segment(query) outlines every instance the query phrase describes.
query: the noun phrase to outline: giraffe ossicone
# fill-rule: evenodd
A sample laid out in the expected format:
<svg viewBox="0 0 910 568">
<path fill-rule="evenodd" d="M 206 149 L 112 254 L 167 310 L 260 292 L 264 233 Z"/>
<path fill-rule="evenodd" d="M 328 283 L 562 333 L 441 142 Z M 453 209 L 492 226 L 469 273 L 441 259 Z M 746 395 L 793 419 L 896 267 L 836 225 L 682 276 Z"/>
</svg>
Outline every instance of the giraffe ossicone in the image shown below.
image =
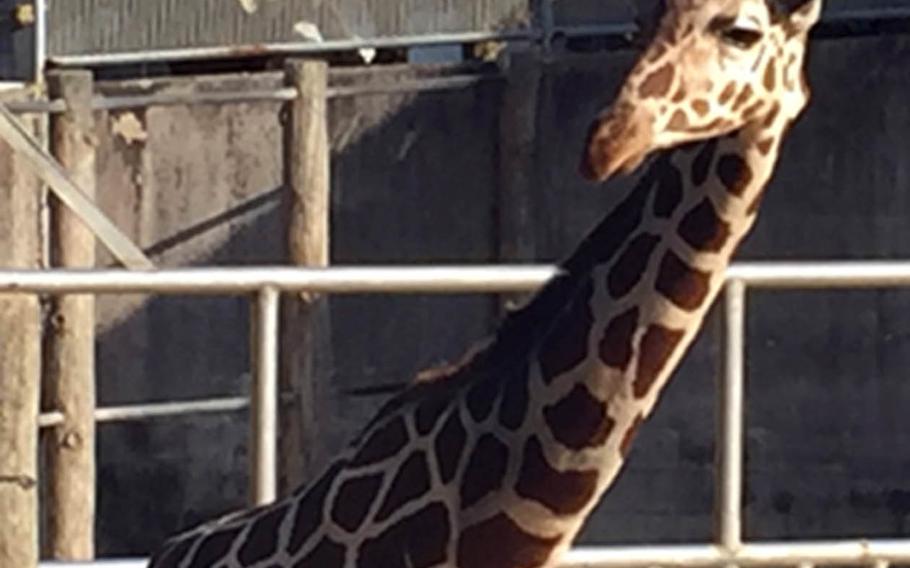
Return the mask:
<svg viewBox="0 0 910 568">
<path fill-rule="evenodd" d="M 696 334 L 724 279 L 723 273 L 740 241 L 752 226 L 783 137 L 809 100 L 803 70 L 807 36 L 819 15 L 821 0 L 668 0 L 667 10 L 651 43 L 628 76 L 615 102 L 593 123 L 582 161 L 583 174 L 598 181 L 635 168 L 656 150 L 666 149 L 651 163 L 635 188 L 603 219 L 562 264 L 562 270 L 528 304 L 508 316 L 490 342 L 459 367 L 416 384 L 387 404 L 362 432 L 313 482 L 272 505 L 213 521 L 169 539 L 153 557 L 151 568 L 255 567 L 334 568 L 553 568 L 620 469 L 639 425 L 650 414 L 666 381 Z"/>
</svg>

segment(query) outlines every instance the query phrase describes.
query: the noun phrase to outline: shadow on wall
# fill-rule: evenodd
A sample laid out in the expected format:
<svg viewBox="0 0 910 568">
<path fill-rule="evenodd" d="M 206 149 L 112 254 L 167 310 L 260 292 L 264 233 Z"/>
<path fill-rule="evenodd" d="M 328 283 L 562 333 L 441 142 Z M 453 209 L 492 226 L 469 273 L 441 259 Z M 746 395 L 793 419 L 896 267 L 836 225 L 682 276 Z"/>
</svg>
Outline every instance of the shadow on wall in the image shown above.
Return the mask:
<svg viewBox="0 0 910 568">
<path fill-rule="evenodd" d="M 493 258 L 496 151 L 498 82 L 474 89 L 417 95 L 375 96 L 333 101 L 331 111 L 333 150 L 332 256 L 335 263 L 486 262 Z M 159 266 L 287 264 L 286 222 L 289 200 L 281 185 L 280 125 L 277 105 L 255 104 L 222 107 L 158 108 L 125 119 L 125 115 L 100 116 L 104 157 L 99 164 L 104 208 L 152 253 Z M 245 504 L 247 457 L 247 413 L 236 413 L 106 425 L 100 428 L 98 554 L 115 555 L 148 553 L 168 533 Z M 238 395 L 249 391 L 248 299 L 217 297 L 109 297 L 100 301 L 98 351 L 100 405 Z M 377 297 L 349 296 L 330 300 L 335 368 L 327 380 L 339 392 L 384 382 L 403 382 L 425 367 L 460 356 L 461 350 L 487 333 L 495 305 L 490 298 L 437 296 Z M 325 450 L 335 449 L 361 427 L 382 399 L 342 398 L 338 408 L 322 409 L 331 426 Z M 125 138 L 113 124 L 135 119 L 140 135 Z M 366 71 L 358 81 L 365 83 L 388 74 L 405 75 L 411 71 Z"/>
<path fill-rule="evenodd" d="M 892 449 L 909 443 L 910 417 L 902 410 L 910 396 L 904 376 L 910 351 L 909 294 L 894 292 L 814 293 L 754 293 L 749 318 L 748 537 L 781 538 L 901 534 L 907 458 Z M 496 259 L 501 172 L 499 113 L 510 110 L 502 104 L 501 82 L 459 91 L 333 100 L 329 114 L 333 149 L 332 254 L 334 263 L 486 262 Z M 910 255 L 908 165 L 901 149 L 910 144 L 910 112 L 904 102 L 910 88 L 903 63 L 910 54 L 910 38 L 897 36 L 818 43 L 813 58 L 814 103 L 788 143 L 760 221 L 741 258 L 836 258 Z M 124 116 L 103 116 L 101 174 L 103 207 L 165 265 L 285 264 L 284 216 L 288 205 L 281 189 L 279 108 L 265 104 L 153 109 L 135 117 L 145 134 L 128 143 L 107 126 Z M 99 554 L 145 554 L 169 532 L 245 504 L 247 419 L 245 413 L 102 426 L 100 430 Z M 106 298 L 99 308 L 103 328 L 98 341 L 101 404 L 244 394 L 249 386 L 248 311 L 244 298 L 172 298 Z M 587 526 L 585 542 L 701 541 L 710 538 L 716 348 L 709 325 L 640 436 L 627 470 Z M 587 120 L 611 95 L 631 59 L 623 54 L 560 57 L 545 66 L 537 97 L 534 146 L 529 162 L 532 258 L 542 262 L 563 256 L 622 193 L 627 181 L 600 190 L 582 183 L 574 171 Z M 422 368 L 453 358 L 491 329 L 496 305 L 489 297 L 350 297 L 331 299 L 333 371 L 325 380 L 336 393 L 405 380 Z M 338 396 L 337 407 L 323 409 L 329 428 L 324 451 L 337 448 L 366 421 L 382 399 Z M 416 70 L 366 70 L 356 81 L 396 81 Z"/>
</svg>

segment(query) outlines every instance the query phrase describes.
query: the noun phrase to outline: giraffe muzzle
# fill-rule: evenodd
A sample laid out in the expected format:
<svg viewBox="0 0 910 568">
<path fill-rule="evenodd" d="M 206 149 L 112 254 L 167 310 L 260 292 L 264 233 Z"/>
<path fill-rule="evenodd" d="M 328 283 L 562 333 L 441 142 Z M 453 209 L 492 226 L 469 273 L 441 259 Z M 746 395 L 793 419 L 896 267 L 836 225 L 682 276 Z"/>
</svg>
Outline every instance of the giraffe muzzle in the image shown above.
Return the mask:
<svg viewBox="0 0 910 568">
<path fill-rule="evenodd" d="M 627 174 L 635 170 L 646 157 L 650 146 L 650 128 L 651 122 L 648 116 L 627 104 L 620 103 L 599 116 L 590 127 L 586 140 L 584 153 L 580 166 L 581 175 L 591 181 L 604 182 L 618 173 Z"/>
</svg>

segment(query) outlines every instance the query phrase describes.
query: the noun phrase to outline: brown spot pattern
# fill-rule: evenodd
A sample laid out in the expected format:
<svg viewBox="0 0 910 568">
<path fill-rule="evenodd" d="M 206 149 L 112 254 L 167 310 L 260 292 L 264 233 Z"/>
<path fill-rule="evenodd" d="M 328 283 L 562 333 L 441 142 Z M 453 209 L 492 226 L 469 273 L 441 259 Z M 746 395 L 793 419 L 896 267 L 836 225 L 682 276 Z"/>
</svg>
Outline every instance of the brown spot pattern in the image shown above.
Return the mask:
<svg viewBox="0 0 910 568">
<path fill-rule="evenodd" d="M 777 70 L 776 63 L 774 58 L 770 58 L 765 68 L 763 79 L 763 85 L 766 90 L 770 92 L 776 88 L 777 80 Z"/>
<path fill-rule="evenodd" d="M 485 420 L 490 415 L 499 390 L 499 384 L 495 377 L 482 377 L 470 387 L 466 397 L 466 405 L 473 419 L 478 422 Z"/>
<path fill-rule="evenodd" d="M 339 488 L 332 507 L 331 517 L 334 523 L 348 532 L 354 532 L 361 526 L 370 507 L 374 500 L 383 480 L 383 473 L 379 473 L 371 475 L 358 477 L 345 480 Z"/>
<path fill-rule="evenodd" d="M 286 551 L 291 555 L 296 554 L 313 533 L 317 530 L 322 523 L 325 500 L 333 481 L 343 467 L 343 463 L 334 463 L 315 484 L 308 488 L 298 505 L 295 515 L 294 521 Z"/>
<path fill-rule="evenodd" d="M 773 125 L 777 118 L 781 110 L 781 107 L 779 103 L 775 102 L 772 106 L 765 118 L 762 124 L 763 128 L 769 128 Z"/>
<path fill-rule="evenodd" d="M 197 550 L 188 568 L 208 568 L 216 563 L 216 561 L 223 559 L 228 552 L 241 531 L 242 527 L 217 531 L 211 534 L 204 539 Z"/>
<path fill-rule="evenodd" d="M 719 252 L 725 246 L 730 235 L 730 227 L 728 223 L 719 217 L 710 198 L 706 197 L 695 206 L 684 216 L 678 228 L 679 235 L 687 244 L 697 251 L 712 252 Z"/>
<path fill-rule="evenodd" d="M 693 311 L 700 307 L 704 302 L 709 292 L 710 282 L 710 273 L 700 271 L 690 266 L 671 250 L 667 250 L 661 262 L 655 285 L 656 289 L 674 304 L 684 310 Z"/>
<path fill-rule="evenodd" d="M 275 554 L 277 550 L 279 528 L 290 506 L 286 504 L 273 510 L 264 513 L 253 522 L 243 544 L 238 551 L 238 558 L 242 565 L 251 565 Z"/>
<path fill-rule="evenodd" d="M 631 240 L 628 245 L 611 268 L 607 277 L 607 287 L 610 294 L 614 299 L 620 299 L 630 292 L 640 280 L 648 264 L 650 257 L 659 241 L 659 236 L 647 233 L 642 233 Z"/>
<path fill-rule="evenodd" d="M 429 568 L 443 563 L 446 559 L 446 550 L 451 531 L 449 516 L 444 505 L 438 502 L 430 504 L 393 525 L 381 534 L 364 542 L 360 548 L 357 564 L 358 568 Z M 322 568 L 322 565 L 314 564 L 314 568 Z"/>
<path fill-rule="evenodd" d="M 625 459 L 628 455 L 632 444 L 642 423 L 644 422 L 644 417 L 642 413 L 639 413 L 625 433 L 620 445 L 620 450 L 621 456 Z"/>
<path fill-rule="evenodd" d="M 363 445 L 354 456 L 351 463 L 352 467 L 359 467 L 385 460 L 397 454 L 408 443 L 408 436 L 405 424 L 401 418 L 396 418 L 371 433 Z"/>
<path fill-rule="evenodd" d="M 575 367 L 583 361 L 587 355 L 587 338 L 594 321 L 590 305 L 594 290 L 593 284 L 589 279 L 576 295 L 569 309 L 557 319 L 554 328 L 550 330 L 540 348 L 538 357 L 544 382 L 549 385 L 555 377 Z"/>
<path fill-rule="evenodd" d="M 774 142 L 774 138 L 769 138 L 759 141 L 756 146 L 759 152 L 764 156 L 768 156 L 773 148 Z"/>
<path fill-rule="evenodd" d="M 764 101 L 759 100 L 745 109 L 742 114 L 743 114 L 743 118 L 747 121 L 755 120 L 766 106 Z"/>
<path fill-rule="evenodd" d="M 665 96 L 671 87 L 674 76 L 674 70 L 672 65 L 667 63 L 647 76 L 642 82 L 639 88 L 639 95 L 643 98 L 657 98 Z"/>
<path fill-rule="evenodd" d="M 718 117 L 708 123 L 707 124 L 691 128 L 690 133 L 713 133 L 723 129 L 729 128 L 730 124 L 724 117 Z"/>
<path fill-rule="evenodd" d="M 490 493 L 501 488 L 508 460 L 508 448 L 494 435 L 487 433 L 482 436 L 471 453 L 460 488 L 461 508 L 465 509 L 476 503 Z"/>
<path fill-rule="evenodd" d="M 676 92 L 672 98 L 672 102 L 677 103 L 681 103 L 687 96 L 687 90 L 685 84 L 682 82 Z"/>
<path fill-rule="evenodd" d="M 179 563 L 183 561 L 185 556 L 196 542 L 196 540 L 193 534 L 189 534 L 179 540 L 170 540 L 165 544 L 163 548 L 155 552 L 150 561 L 148 568 L 165 568 L 173 566 L 179 566 Z"/>
<path fill-rule="evenodd" d="M 678 108 L 673 114 L 668 124 L 667 129 L 675 131 L 685 131 L 689 126 L 689 121 L 685 112 Z"/>
<path fill-rule="evenodd" d="M 448 483 L 453 479 L 466 444 L 466 431 L 460 420 L 459 414 L 456 409 L 449 416 L 434 440 L 434 452 L 440 476 L 443 483 Z"/>
<path fill-rule="evenodd" d="M 718 139 L 712 139 L 703 143 L 698 153 L 692 163 L 692 170 L 691 174 L 692 182 L 697 186 L 702 185 L 709 177 L 711 165 L 718 147 Z"/>
<path fill-rule="evenodd" d="M 570 515 L 579 513 L 594 496 L 598 478 L 597 470 L 585 471 L 559 471 L 552 467 L 547 460 L 540 442 L 536 437 L 532 437 L 525 443 L 522 465 L 516 486 L 516 493 L 523 498 L 536 501 L 557 515 Z"/>
<path fill-rule="evenodd" d="M 653 206 L 654 213 L 657 217 L 664 218 L 669 218 L 673 213 L 683 197 L 683 181 L 681 173 L 668 159 L 658 166 L 659 169 L 657 191 L 655 195 Z"/>
<path fill-rule="evenodd" d="M 601 360 L 607 366 L 626 371 L 631 361 L 633 353 L 633 337 L 638 325 L 639 309 L 635 307 L 622 314 L 613 318 L 607 325 L 599 345 L 599 352 Z"/>
<path fill-rule="evenodd" d="M 734 112 L 737 111 L 746 105 L 749 100 L 754 96 L 754 92 L 751 85 L 746 84 L 742 90 L 736 98 L 733 104 L 732 109 Z"/>
<path fill-rule="evenodd" d="M 720 95 L 718 100 L 721 105 L 725 105 L 732 99 L 735 94 L 737 90 L 738 86 L 735 82 L 729 82 L 726 86 Z"/>
<path fill-rule="evenodd" d="M 430 433 L 442 414 L 448 406 L 449 400 L 441 396 L 431 396 L 425 400 L 421 401 L 415 413 L 415 426 L 418 434 L 424 436 Z"/>
<path fill-rule="evenodd" d="M 710 110 L 710 104 L 705 100 L 701 99 L 697 99 L 692 102 L 692 108 L 695 113 L 699 116 L 703 117 L 707 116 Z"/>
<path fill-rule="evenodd" d="M 588 272 L 592 266 L 610 261 L 616 254 L 638 227 L 642 220 L 646 203 L 656 179 L 654 170 L 649 169 L 630 194 L 604 218 L 590 234 L 581 242 L 572 256 L 564 262 L 563 267 L 568 273 L 581 274 Z M 544 288 L 544 292 L 559 289 L 552 285 Z M 561 299 L 559 303 L 561 309 L 563 303 Z M 568 278 L 561 281 L 569 283 Z M 568 292 L 560 292 L 563 296 Z M 559 283 L 559 279 L 552 281 Z"/>
<path fill-rule="evenodd" d="M 718 160 L 717 169 L 717 174 L 721 182 L 729 193 L 742 197 L 753 178 L 753 174 L 750 168 L 743 158 L 735 154 L 725 154 Z"/>
<path fill-rule="evenodd" d="M 647 395 L 667 361 L 683 337 L 683 331 L 670 329 L 653 323 L 648 329 L 642 339 L 639 352 L 639 363 L 633 387 L 633 391 L 636 398 L 643 398 Z"/>
<path fill-rule="evenodd" d="M 307 568 L 311 567 L 328 568 L 343 568 L 345 561 L 345 547 L 328 537 L 324 537 L 314 549 L 305 557 L 295 564 L 295 568 Z"/>
<path fill-rule="evenodd" d="M 502 426 L 513 431 L 517 430 L 523 423 L 526 415 L 529 401 L 528 382 L 528 366 L 523 366 L 510 377 L 504 386 L 501 397 L 498 419 Z"/>
<path fill-rule="evenodd" d="M 603 402 L 594 397 L 584 385 L 576 384 L 570 392 L 562 399 L 544 408 L 544 418 L 555 439 L 568 448 L 575 450 L 599 446 L 604 443 L 614 427 L 614 421 L 607 415 L 606 406 Z"/>
<path fill-rule="evenodd" d="M 390 516 L 402 506 L 426 493 L 430 488 L 430 475 L 427 464 L 427 457 L 424 451 L 416 451 L 406 459 L 397 472 L 376 515 L 376 520 L 382 522 Z"/>
<path fill-rule="evenodd" d="M 545 538 L 528 533 L 521 528 L 506 513 L 500 513 L 495 516 L 464 529 L 459 537 L 457 548 L 457 566 L 476 568 L 537 568 L 545 564 L 554 548 L 559 542 L 559 537 Z"/>
</svg>

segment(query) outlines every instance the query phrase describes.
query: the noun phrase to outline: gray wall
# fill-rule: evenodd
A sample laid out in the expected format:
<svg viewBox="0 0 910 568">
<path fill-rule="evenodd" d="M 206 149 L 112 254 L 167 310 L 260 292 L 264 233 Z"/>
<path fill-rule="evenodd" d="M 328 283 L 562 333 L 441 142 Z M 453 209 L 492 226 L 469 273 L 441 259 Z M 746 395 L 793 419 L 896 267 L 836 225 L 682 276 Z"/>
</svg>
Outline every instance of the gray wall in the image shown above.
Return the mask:
<svg viewBox="0 0 910 568">
<path fill-rule="evenodd" d="M 868 292 L 753 294 L 749 322 L 748 535 L 762 538 L 900 535 L 908 512 L 907 456 L 902 452 L 910 419 L 901 409 L 910 398 L 903 376 L 910 359 L 910 293 Z M 334 100 L 329 108 L 333 154 L 333 260 L 337 263 L 492 261 L 496 255 L 499 164 L 498 145 L 502 82 L 491 81 L 474 88 L 435 93 L 366 96 Z M 910 37 L 891 37 L 815 42 L 811 70 L 816 99 L 789 141 L 760 222 L 740 257 L 791 259 L 901 257 L 910 254 L 908 179 Z M 158 108 L 138 113 L 99 114 L 101 204 L 161 265 L 268 264 L 285 262 L 278 105 L 260 104 Z M 101 426 L 99 548 L 106 554 L 144 553 L 169 531 L 243 504 L 246 479 L 245 414 Z M 247 309 L 242 298 L 105 298 L 100 302 L 99 375 L 101 404 L 211 396 L 245 392 L 248 386 Z M 641 436 L 626 471 L 589 524 L 586 542 L 677 541 L 710 537 L 715 341 L 709 324 Z M 492 297 L 415 297 L 332 298 L 333 387 L 341 394 L 338 408 L 323 409 L 334 428 L 327 446 L 336 447 L 382 403 L 383 397 L 344 396 L 348 390 L 404 380 L 428 365 L 454 358 L 493 327 L 496 303 Z M 588 119 L 611 96 L 631 59 L 630 53 L 559 57 L 547 63 L 537 92 L 536 151 L 530 196 L 533 226 L 528 257 L 544 262 L 563 256 L 620 195 L 628 180 L 599 190 L 577 181 L 575 166 Z M 184 80 L 101 85 L 104 92 L 222 88 L 232 80 L 277 86 L 281 76 L 267 75 L 250 79 Z M 336 73 L 336 81 L 368 83 L 447 71 L 389 69 Z"/>
</svg>

